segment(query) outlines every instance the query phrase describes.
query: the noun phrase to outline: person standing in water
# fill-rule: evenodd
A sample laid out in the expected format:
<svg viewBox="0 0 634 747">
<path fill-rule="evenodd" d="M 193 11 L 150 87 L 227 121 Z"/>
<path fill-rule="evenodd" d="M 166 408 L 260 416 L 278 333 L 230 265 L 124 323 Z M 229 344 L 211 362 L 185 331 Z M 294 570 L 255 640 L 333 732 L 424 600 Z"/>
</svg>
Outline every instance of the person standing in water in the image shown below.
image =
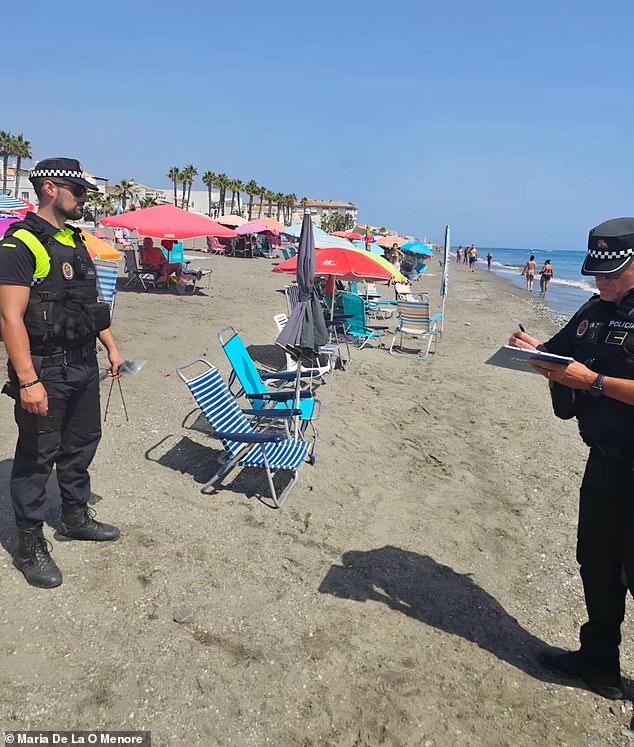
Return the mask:
<svg viewBox="0 0 634 747">
<path fill-rule="evenodd" d="M 528 261 L 526 262 L 522 272 L 526 279 L 526 290 L 532 293 L 534 277 L 536 268 L 536 264 L 535 260 L 534 255 L 531 255 Z"/>
<path fill-rule="evenodd" d="M 493 254 L 489 251 L 487 254 L 486 258 L 487 264 L 487 270 L 490 271 L 491 269 L 491 265 L 493 257 Z"/>
<path fill-rule="evenodd" d="M 549 259 L 546 259 L 540 273 L 540 292 L 545 295 L 548 289 L 549 284 L 551 280 L 554 276 L 554 270 L 551 264 Z"/>
</svg>

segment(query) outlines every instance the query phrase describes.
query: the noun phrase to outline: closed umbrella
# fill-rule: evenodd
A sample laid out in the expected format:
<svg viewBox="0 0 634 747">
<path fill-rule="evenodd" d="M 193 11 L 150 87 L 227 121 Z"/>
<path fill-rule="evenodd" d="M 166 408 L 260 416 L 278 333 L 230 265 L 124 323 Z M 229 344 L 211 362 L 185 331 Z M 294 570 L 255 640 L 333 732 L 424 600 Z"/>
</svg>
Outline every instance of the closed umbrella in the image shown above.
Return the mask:
<svg viewBox="0 0 634 747">
<path fill-rule="evenodd" d="M 300 238 L 298 253 L 295 258 L 299 301 L 277 339 L 278 344 L 294 349 L 298 348 L 309 353 L 311 364 L 321 345 L 325 345 L 328 340 L 328 335 L 322 310 L 314 288 L 315 266 L 315 249 L 311 217 L 309 213 L 305 213 Z M 296 385 L 296 398 L 295 407 L 299 408 L 300 401 L 301 373 L 301 353 L 298 358 Z M 299 424 L 297 417 L 295 430 L 297 435 Z"/>
</svg>

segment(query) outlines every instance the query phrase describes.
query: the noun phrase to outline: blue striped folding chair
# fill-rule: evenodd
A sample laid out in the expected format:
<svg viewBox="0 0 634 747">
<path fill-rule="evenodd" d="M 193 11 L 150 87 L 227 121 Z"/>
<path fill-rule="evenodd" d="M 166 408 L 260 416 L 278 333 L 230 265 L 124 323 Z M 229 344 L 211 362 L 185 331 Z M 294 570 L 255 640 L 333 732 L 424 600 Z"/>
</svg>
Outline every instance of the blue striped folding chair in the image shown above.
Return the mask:
<svg viewBox="0 0 634 747">
<path fill-rule="evenodd" d="M 216 368 L 204 359 L 196 359 L 176 368 L 178 375 L 185 382 L 208 421 L 214 433 L 222 442 L 225 452 L 220 468 L 203 487 L 201 492 L 218 482 L 235 467 L 261 469 L 265 471 L 274 507 L 281 508 L 298 478 L 299 467 L 308 459 L 309 443 L 288 438 L 288 432 L 269 432 L 265 430 L 256 430 L 246 415 L 252 415 L 258 424 L 266 420 L 275 421 L 291 418 L 296 414 L 295 410 L 267 410 L 261 411 L 241 410 Z M 291 479 L 278 494 L 273 480 L 279 472 L 291 473 Z M 203 372 L 190 377 L 184 372 L 192 366 L 203 368 Z"/>
<path fill-rule="evenodd" d="M 238 332 L 232 326 L 228 325 L 218 331 L 218 338 L 232 368 L 229 383 L 230 390 L 237 397 L 245 396 L 256 411 L 293 408 L 295 401 L 294 385 L 297 379 L 297 371 L 263 372 L 258 370 Z M 300 391 L 299 410 L 299 421 L 302 434 L 306 431 L 307 426 L 310 425 L 314 438 L 311 455 L 318 437 L 318 433 L 315 423 L 321 412 L 321 402 L 315 398 L 309 388 L 304 388 Z M 279 388 L 274 391 L 267 388 L 266 381 Z"/>
<path fill-rule="evenodd" d="M 427 343 L 425 352 L 417 351 L 423 360 L 427 359 L 432 342 L 434 342 L 434 353 L 437 346 L 437 327 L 436 323 L 442 316 L 441 312 L 430 317 L 429 301 L 411 301 L 397 300 L 397 307 L 398 321 L 389 351 L 393 356 L 396 338 L 400 337 L 398 348 L 401 352 L 405 352 L 403 346 L 403 335 L 422 338 Z"/>
<path fill-rule="evenodd" d="M 94 259 L 93 263 L 95 267 L 98 293 L 99 300 L 108 304 L 110 309 L 110 317 L 113 318 L 116 293 L 116 284 L 119 271 L 118 265 L 115 261 Z"/>
</svg>

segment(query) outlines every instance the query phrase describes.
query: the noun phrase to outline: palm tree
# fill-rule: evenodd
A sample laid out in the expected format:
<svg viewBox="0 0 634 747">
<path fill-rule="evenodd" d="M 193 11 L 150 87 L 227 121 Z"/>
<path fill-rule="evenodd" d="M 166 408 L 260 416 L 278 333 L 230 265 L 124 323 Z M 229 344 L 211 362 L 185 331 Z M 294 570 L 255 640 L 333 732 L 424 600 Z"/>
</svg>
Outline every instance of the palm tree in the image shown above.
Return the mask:
<svg viewBox="0 0 634 747">
<path fill-rule="evenodd" d="M 285 218 L 285 224 L 290 225 L 292 224 L 292 220 L 293 212 L 295 206 L 297 202 L 297 196 L 295 193 L 291 193 L 286 196 L 286 200 L 287 214 Z"/>
<path fill-rule="evenodd" d="M 307 197 L 302 197 L 301 202 L 304 214 L 306 211 L 308 199 Z"/>
<path fill-rule="evenodd" d="M 208 191 L 208 214 L 211 218 L 212 210 L 212 188 L 216 186 L 217 175 L 214 172 L 208 171 L 203 174 L 202 179 L 203 183 L 207 185 Z"/>
<path fill-rule="evenodd" d="M 116 209 L 116 206 L 113 198 L 110 194 L 104 198 L 103 203 L 103 208 L 105 215 L 110 215 L 114 213 Z"/>
<path fill-rule="evenodd" d="M 175 166 L 169 168 L 167 176 L 172 181 L 174 194 L 174 205 L 177 206 L 177 185 L 180 180 L 180 172 L 179 167 Z"/>
<path fill-rule="evenodd" d="M 263 202 L 266 197 L 268 193 L 268 189 L 266 187 L 260 186 L 257 193 L 260 199 L 259 202 L 258 218 L 262 217 L 261 216 L 263 206 Z"/>
<path fill-rule="evenodd" d="M 237 197 L 237 213 L 242 216 L 242 209 L 241 202 L 242 192 L 244 188 L 244 184 L 239 178 L 234 180 Z"/>
<path fill-rule="evenodd" d="M 9 157 L 13 155 L 12 149 L 13 141 L 13 137 L 10 132 L 0 130 L 0 155 L 2 156 L 3 164 L 3 177 L 2 192 L 6 193 L 7 190 L 8 164 Z"/>
<path fill-rule="evenodd" d="M 187 195 L 186 202 L 184 206 L 188 211 L 189 207 L 190 199 L 191 195 L 191 191 L 195 176 L 198 176 L 198 171 L 192 164 L 188 164 L 183 171 L 184 182 L 183 180 L 183 197 L 185 194 L 185 188 L 187 188 Z"/>
<path fill-rule="evenodd" d="M 15 185 L 14 196 L 19 198 L 20 171 L 22 158 L 28 159 L 32 158 L 31 144 L 29 141 L 25 140 L 23 134 L 21 134 L 13 138 L 13 154 L 16 158 L 16 166 Z"/>
<path fill-rule="evenodd" d="M 143 209 L 153 207 L 157 205 L 156 197 L 152 196 L 147 196 L 139 200 L 139 207 Z"/>
<path fill-rule="evenodd" d="M 272 216 L 272 204 L 273 202 L 276 198 L 276 193 L 270 190 L 267 190 L 266 195 L 266 199 L 268 203 L 268 217 L 271 218 Z"/>
<path fill-rule="evenodd" d="M 94 225 L 96 228 L 100 213 L 103 212 L 104 196 L 101 192 L 97 192 L 91 191 L 86 202 L 87 208 L 92 214 Z"/>
<path fill-rule="evenodd" d="M 253 199 L 254 195 L 258 193 L 259 188 L 256 182 L 251 178 L 244 186 L 244 190 L 249 197 L 248 212 L 248 220 L 251 221 L 252 217 Z"/>
<path fill-rule="evenodd" d="M 277 215 L 276 219 L 280 222 L 280 214 L 283 208 L 284 203 L 285 199 L 285 195 L 280 192 L 276 192 L 274 198 L 277 204 Z"/>
<path fill-rule="evenodd" d="M 236 194 L 238 190 L 238 184 L 240 184 L 239 180 L 234 178 L 229 180 L 228 189 L 230 189 L 232 193 L 230 213 L 232 214 L 234 213 L 234 209 Z"/>
<path fill-rule="evenodd" d="M 125 212 L 128 197 L 132 191 L 133 185 L 129 180 L 123 180 L 118 184 L 114 186 L 117 191 L 117 196 L 121 198 L 121 206 L 122 212 Z"/>
<path fill-rule="evenodd" d="M 217 186 L 219 190 L 219 216 L 224 215 L 226 208 L 226 191 L 229 186 L 230 179 L 226 173 L 221 173 L 217 175 L 216 187 Z"/>
</svg>

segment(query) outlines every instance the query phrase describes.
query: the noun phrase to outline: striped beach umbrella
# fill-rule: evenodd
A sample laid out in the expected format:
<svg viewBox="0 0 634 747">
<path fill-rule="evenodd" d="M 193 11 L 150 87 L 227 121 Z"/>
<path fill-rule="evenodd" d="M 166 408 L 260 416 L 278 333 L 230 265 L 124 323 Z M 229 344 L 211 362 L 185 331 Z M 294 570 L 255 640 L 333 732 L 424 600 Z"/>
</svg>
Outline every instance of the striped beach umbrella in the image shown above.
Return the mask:
<svg viewBox="0 0 634 747">
<path fill-rule="evenodd" d="M 4 194 L 0 194 L 0 211 L 9 212 L 24 210 L 30 206 L 27 203 L 17 198 Z"/>
</svg>

